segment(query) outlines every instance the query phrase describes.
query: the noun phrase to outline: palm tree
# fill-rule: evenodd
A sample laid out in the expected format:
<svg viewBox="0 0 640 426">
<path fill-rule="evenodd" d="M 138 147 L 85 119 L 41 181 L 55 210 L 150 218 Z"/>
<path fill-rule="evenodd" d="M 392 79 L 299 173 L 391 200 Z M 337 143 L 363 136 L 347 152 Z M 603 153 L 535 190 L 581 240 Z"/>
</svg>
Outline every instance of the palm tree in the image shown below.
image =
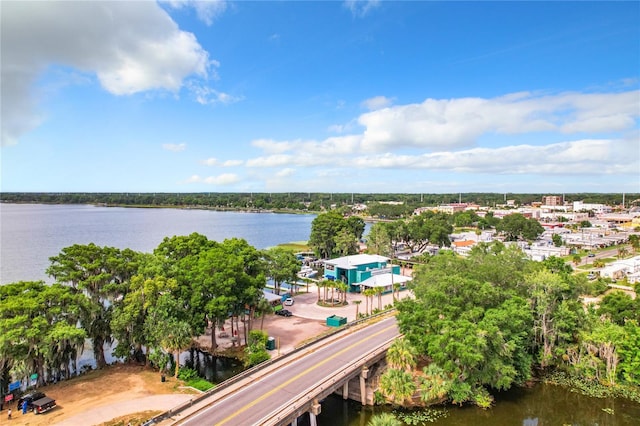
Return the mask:
<svg viewBox="0 0 640 426">
<path fill-rule="evenodd" d="M 402 404 L 405 400 L 409 400 L 412 396 L 416 389 L 412 374 L 405 371 L 391 368 L 387 370 L 380 378 L 380 391 L 392 402 Z"/>
<path fill-rule="evenodd" d="M 355 304 L 356 308 L 355 319 L 357 320 L 359 316 L 359 305 L 360 305 L 362 301 L 360 300 L 354 300 L 353 303 Z"/>
<path fill-rule="evenodd" d="M 375 295 L 375 291 L 373 288 L 369 288 L 363 291 L 364 296 L 365 295 L 367 302 L 367 315 L 369 315 L 369 298 L 371 298 L 371 302 L 370 307 L 371 307 L 371 311 L 373 311 L 373 296 Z"/>
<path fill-rule="evenodd" d="M 331 286 L 331 305 L 333 308 L 334 304 L 334 291 L 336 288 L 337 283 L 335 282 L 333 282 Z"/>
<path fill-rule="evenodd" d="M 395 306 L 395 302 L 400 299 L 400 292 L 401 284 L 399 283 L 394 283 L 393 286 L 393 296 L 394 304 Z M 397 293 L 397 298 L 396 295 L 396 291 Z"/>
<path fill-rule="evenodd" d="M 329 280 L 324 280 L 323 284 L 324 292 L 324 300 L 325 304 L 328 297 L 328 288 L 333 285 L 333 282 Z"/>
<path fill-rule="evenodd" d="M 192 343 L 192 337 L 191 326 L 185 321 L 178 321 L 172 320 L 162 326 L 166 333 L 161 340 L 161 346 L 168 352 L 175 352 L 175 377 L 178 378 L 179 368 L 179 357 L 180 351 L 188 348 Z"/>
<path fill-rule="evenodd" d="M 256 310 L 261 317 L 261 321 L 260 330 L 263 330 L 264 322 L 265 315 L 269 313 L 273 312 L 273 307 L 269 301 L 266 298 L 262 297 L 263 298 L 260 298 L 256 307 Z M 215 333 L 215 326 L 212 328 L 214 328 L 213 332 Z"/>
<path fill-rule="evenodd" d="M 395 340 L 393 344 L 389 348 L 386 355 L 387 362 L 391 368 L 402 370 L 409 372 L 416 366 L 416 349 L 410 344 L 408 340 L 404 338 L 400 338 Z"/>
<path fill-rule="evenodd" d="M 420 383 L 420 396 L 423 402 L 429 402 L 445 398 L 451 387 L 452 381 L 448 379 L 446 373 L 439 367 L 433 363 L 423 369 L 425 376 Z"/>
<path fill-rule="evenodd" d="M 619 247 L 617 253 L 617 257 L 621 259 L 622 258 L 624 258 L 628 253 L 628 251 L 626 247 Z"/>
<path fill-rule="evenodd" d="M 349 287 L 346 283 L 340 282 L 337 287 L 340 293 L 341 298 L 340 299 L 340 303 L 344 305 L 346 305 L 347 301 L 347 292 Z"/>
<path fill-rule="evenodd" d="M 378 308 L 381 312 L 382 308 L 382 294 L 384 290 L 384 288 L 382 287 L 376 287 L 375 289 L 375 293 L 378 297 Z"/>
</svg>

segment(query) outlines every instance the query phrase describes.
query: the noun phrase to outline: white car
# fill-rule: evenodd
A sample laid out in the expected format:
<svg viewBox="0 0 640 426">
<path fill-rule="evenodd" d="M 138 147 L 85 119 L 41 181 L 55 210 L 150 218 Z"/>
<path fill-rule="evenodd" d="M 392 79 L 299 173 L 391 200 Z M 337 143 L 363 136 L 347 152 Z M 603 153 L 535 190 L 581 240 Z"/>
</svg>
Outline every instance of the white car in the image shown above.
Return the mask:
<svg viewBox="0 0 640 426">
<path fill-rule="evenodd" d="M 291 298 L 287 298 L 286 300 L 285 298 L 284 305 L 287 306 L 292 306 L 294 304 L 294 300 Z"/>
</svg>

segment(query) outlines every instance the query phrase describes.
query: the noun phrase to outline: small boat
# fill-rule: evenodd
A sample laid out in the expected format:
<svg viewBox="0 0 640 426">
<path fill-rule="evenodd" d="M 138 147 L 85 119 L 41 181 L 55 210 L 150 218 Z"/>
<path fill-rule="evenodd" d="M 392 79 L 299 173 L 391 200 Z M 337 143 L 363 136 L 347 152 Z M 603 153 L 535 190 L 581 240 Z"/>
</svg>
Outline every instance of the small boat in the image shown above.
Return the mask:
<svg viewBox="0 0 640 426">
<path fill-rule="evenodd" d="M 306 266 L 302 266 L 301 270 L 297 274 L 299 278 L 312 278 L 316 276 L 317 275 L 317 271 L 310 267 L 305 265 Z"/>
</svg>

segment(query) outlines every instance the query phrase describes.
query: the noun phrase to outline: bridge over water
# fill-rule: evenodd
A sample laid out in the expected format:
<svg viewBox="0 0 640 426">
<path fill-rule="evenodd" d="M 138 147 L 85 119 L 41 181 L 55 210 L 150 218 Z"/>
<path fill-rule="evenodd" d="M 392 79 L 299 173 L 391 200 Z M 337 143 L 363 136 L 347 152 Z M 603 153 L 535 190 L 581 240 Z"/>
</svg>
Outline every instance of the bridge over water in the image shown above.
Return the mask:
<svg viewBox="0 0 640 426">
<path fill-rule="evenodd" d="M 321 401 L 330 394 L 338 392 L 345 398 L 357 399 L 364 404 L 373 404 L 371 379 L 391 344 L 399 335 L 395 317 L 388 317 L 371 324 L 348 328 L 341 332 L 281 358 L 263 368 L 253 370 L 231 385 L 223 386 L 187 408 L 183 407 L 176 413 L 168 413 L 169 418 L 162 420 L 160 424 L 237 426 L 252 425 L 296 425 L 298 417 L 309 414 L 311 426 L 316 425 L 316 416 L 322 410 Z"/>
</svg>

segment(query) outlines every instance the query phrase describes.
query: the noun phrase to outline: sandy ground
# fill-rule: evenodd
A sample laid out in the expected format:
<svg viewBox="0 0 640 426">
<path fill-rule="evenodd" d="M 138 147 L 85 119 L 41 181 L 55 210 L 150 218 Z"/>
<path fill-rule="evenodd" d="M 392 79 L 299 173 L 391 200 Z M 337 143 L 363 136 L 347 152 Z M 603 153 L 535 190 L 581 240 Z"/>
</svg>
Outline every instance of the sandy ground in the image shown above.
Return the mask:
<svg viewBox="0 0 640 426">
<path fill-rule="evenodd" d="M 15 403 L 9 407 L 13 410 L 11 421 L 7 417 L 7 407 L 1 412 L 0 424 L 13 426 L 24 425 L 32 426 L 58 424 L 80 413 L 95 411 L 96 424 L 120 416 L 120 407 L 127 408 L 133 412 L 144 411 L 140 402 L 150 398 L 150 403 L 156 395 L 164 396 L 165 400 L 159 400 L 158 407 L 154 411 L 162 410 L 163 405 L 168 409 L 189 398 L 193 391 L 179 388 L 182 383 L 171 378 L 162 383 L 158 372 L 140 366 L 128 365 L 115 365 L 100 371 L 94 371 L 73 379 L 40 388 L 45 393 L 56 400 L 58 406 L 47 413 L 36 415 L 30 412 L 23 415 L 17 408 Z M 105 410 L 106 417 L 97 413 L 100 409 Z"/>
<path fill-rule="evenodd" d="M 130 420 L 132 425 L 140 424 L 140 419 L 148 418 L 178 405 L 194 396 L 194 391 L 180 387 L 183 383 L 170 377 L 163 383 L 158 372 L 140 366 L 128 365 L 115 365 L 100 371 L 93 371 L 77 378 L 40 388 L 49 396 L 57 401 L 58 406 L 45 414 L 37 415 L 30 413 L 23 415 L 14 404 L 9 406 L 13 409 L 12 420 L 7 420 L 7 406 L 0 414 L 0 425 L 12 425 L 45 426 L 43 425 L 80 426 L 99 425 L 116 418 L 124 419 L 120 424 L 126 426 Z M 278 348 L 269 352 L 273 358 L 291 351 L 306 341 L 330 329 L 325 324 L 327 316 L 333 315 L 346 316 L 350 322 L 355 319 L 357 309 L 363 313 L 365 302 L 361 303 L 359 307 L 352 303 L 343 307 L 325 308 L 317 305 L 317 291 L 313 287 L 309 292 L 295 295 L 295 305 L 286 308 L 293 312 L 293 317 L 283 317 L 271 314 L 265 317 L 264 330 L 277 341 Z M 198 339 L 198 344 L 204 348 L 210 347 L 211 336 L 209 331 Z M 233 347 L 231 337 L 222 337 L 217 339 L 221 349 Z M 391 295 L 384 295 L 383 306 L 392 302 Z M 349 295 L 349 302 L 362 298 L 358 295 Z M 261 322 L 259 318 L 254 324 L 254 328 L 260 328 Z M 227 323 L 224 330 L 230 333 L 230 327 Z M 132 414 L 145 412 L 144 416 Z"/>
</svg>

